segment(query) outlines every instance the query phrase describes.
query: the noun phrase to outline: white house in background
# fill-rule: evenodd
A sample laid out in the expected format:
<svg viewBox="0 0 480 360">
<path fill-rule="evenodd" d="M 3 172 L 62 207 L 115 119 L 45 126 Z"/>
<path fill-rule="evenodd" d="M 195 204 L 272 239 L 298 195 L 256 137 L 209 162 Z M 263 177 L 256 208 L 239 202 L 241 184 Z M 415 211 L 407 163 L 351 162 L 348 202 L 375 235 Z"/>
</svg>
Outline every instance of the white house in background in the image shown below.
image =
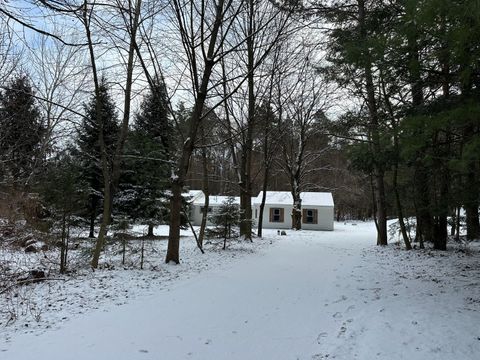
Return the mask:
<svg viewBox="0 0 480 360">
<path fill-rule="evenodd" d="M 334 204 L 331 192 L 301 192 L 302 206 L 302 229 L 311 230 L 334 230 Z M 263 228 L 288 229 L 292 227 L 292 218 L 293 198 L 290 192 L 282 191 L 267 191 L 265 206 L 263 214 Z M 263 191 L 253 200 L 254 208 L 253 214 L 255 222 L 258 222 L 261 201 L 263 196 Z"/>
<path fill-rule="evenodd" d="M 191 207 L 190 212 L 190 220 L 193 226 L 200 226 L 201 224 L 203 212 L 202 212 L 205 206 L 205 197 L 203 191 L 199 190 L 190 190 L 187 196 L 191 199 L 190 202 Z M 208 214 L 210 215 L 224 203 L 229 197 L 227 196 L 209 195 L 209 201 Z M 236 204 L 240 204 L 240 197 L 234 197 Z M 207 225 L 211 225 L 211 223 L 207 221 Z"/>
</svg>

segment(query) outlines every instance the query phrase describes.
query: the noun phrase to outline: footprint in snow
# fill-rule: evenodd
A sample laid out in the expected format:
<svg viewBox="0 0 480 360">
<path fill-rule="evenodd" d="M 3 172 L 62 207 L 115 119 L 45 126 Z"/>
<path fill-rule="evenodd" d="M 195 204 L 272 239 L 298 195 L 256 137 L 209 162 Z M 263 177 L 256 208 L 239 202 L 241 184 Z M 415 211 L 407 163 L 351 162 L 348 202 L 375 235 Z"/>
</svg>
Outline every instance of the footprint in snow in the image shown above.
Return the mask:
<svg viewBox="0 0 480 360">
<path fill-rule="evenodd" d="M 317 337 L 317 339 L 316 339 L 318 344 L 321 344 L 322 340 L 322 338 L 325 338 L 329 335 L 325 332 L 320 333 Z"/>
<path fill-rule="evenodd" d="M 334 303 L 338 303 L 344 301 L 348 299 L 345 295 L 342 295 L 341 298 L 335 301 L 334 302 Z"/>
<path fill-rule="evenodd" d="M 140 349 L 139 352 L 142 353 L 148 353 L 149 351 L 144 349 Z"/>
<path fill-rule="evenodd" d="M 320 360 L 329 359 L 330 357 L 330 355 L 328 354 L 316 354 L 314 355 L 313 355 L 311 359 L 314 360 Z"/>
<path fill-rule="evenodd" d="M 336 312 L 333 316 L 333 318 L 339 319 L 337 318 L 342 318 L 342 314 L 340 312 Z"/>
</svg>

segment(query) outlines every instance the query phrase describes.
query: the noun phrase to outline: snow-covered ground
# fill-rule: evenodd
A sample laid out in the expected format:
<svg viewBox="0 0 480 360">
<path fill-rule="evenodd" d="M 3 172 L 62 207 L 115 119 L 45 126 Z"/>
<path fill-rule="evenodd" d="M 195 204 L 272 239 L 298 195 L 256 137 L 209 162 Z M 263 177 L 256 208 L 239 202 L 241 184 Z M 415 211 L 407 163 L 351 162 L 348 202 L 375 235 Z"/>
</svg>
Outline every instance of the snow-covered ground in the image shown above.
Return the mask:
<svg viewBox="0 0 480 360">
<path fill-rule="evenodd" d="M 406 252 L 395 247 L 379 248 L 375 246 L 375 229 L 372 223 L 336 224 L 335 232 L 289 231 L 286 237 L 268 230 L 264 239 L 257 239 L 253 245 L 247 243 L 235 244 L 227 251 L 211 250 L 204 257 L 196 252 L 191 238 L 183 239 L 182 254 L 183 262 L 180 266 L 158 264 L 147 270 L 102 270 L 71 283 L 58 284 L 58 289 L 49 290 L 52 300 L 56 290 L 61 296 L 53 306 L 57 311 L 46 309 L 35 326 L 30 319 L 26 329 L 20 320 L 0 329 L 0 359 L 12 360 L 49 359 L 102 359 L 106 360 L 191 359 L 478 359 L 480 355 L 480 265 L 478 248 L 458 247 L 447 252 L 419 251 Z M 159 259 L 163 259 L 163 248 L 158 248 Z"/>
</svg>

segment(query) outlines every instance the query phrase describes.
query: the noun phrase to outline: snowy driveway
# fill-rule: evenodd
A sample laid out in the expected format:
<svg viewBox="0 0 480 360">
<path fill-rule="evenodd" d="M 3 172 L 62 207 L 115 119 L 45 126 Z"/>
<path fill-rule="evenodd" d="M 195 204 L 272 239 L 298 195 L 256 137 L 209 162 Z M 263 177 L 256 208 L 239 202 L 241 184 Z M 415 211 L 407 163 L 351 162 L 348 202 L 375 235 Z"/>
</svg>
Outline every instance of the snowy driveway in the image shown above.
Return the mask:
<svg viewBox="0 0 480 360">
<path fill-rule="evenodd" d="M 373 246 L 375 236 L 372 224 L 339 225 L 334 232 L 291 232 L 285 237 L 275 237 L 274 244 L 261 253 L 246 256 L 220 269 L 210 270 L 186 280 L 180 280 L 150 296 L 137 299 L 126 305 L 109 307 L 103 311 L 94 311 L 62 324 L 61 329 L 40 334 L 21 334 L 7 344 L 0 343 L 0 360 L 102 359 L 107 360 L 218 359 L 366 359 L 480 359 L 480 320 L 478 303 L 468 303 L 469 292 L 478 297 L 478 282 L 474 290 L 471 278 L 460 284 L 451 284 L 439 274 L 433 280 L 426 269 L 436 269 L 430 264 L 414 269 L 418 262 L 413 255 L 396 257 L 393 249 L 378 249 Z M 433 263 L 445 269 L 441 257 Z M 420 270 L 425 276 L 416 276 Z"/>
</svg>

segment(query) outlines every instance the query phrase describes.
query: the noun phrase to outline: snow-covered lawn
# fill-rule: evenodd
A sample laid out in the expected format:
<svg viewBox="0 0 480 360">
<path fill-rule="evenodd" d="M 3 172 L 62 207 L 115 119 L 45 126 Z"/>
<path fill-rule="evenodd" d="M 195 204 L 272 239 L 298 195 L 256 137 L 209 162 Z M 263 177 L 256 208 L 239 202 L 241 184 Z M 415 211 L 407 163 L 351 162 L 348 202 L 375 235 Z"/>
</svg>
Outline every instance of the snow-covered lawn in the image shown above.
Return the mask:
<svg viewBox="0 0 480 360">
<path fill-rule="evenodd" d="M 102 270 L 74 281 L 58 284 L 58 302 L 52 305 L 57 311 L 46 309 L 37 324 L 29 320 L 27 330 L 20 320 L 0 330 L 0 359 L 12 360 L 49 359 L 157 360 L 166 359 L 466 359 L 480 359 L 480 261 L 478 249 L 459 247 L 446 253 L 416 250 L 411 252 L 396 249 L 394 245 L 384 248 L 375 247 L 375 230 L 373 223 L 337 224 L 334 232 L 288 231 L 286 236 L 278 236 L 275 231 L 267 231 L 264 240 L 256 239 L 254 244 L 234 244 L 228 251 L 212 250 L 203 256 L 196 252 L 192 239 L 183 238 L 181 266 L 162 265 L 164 249 L 159 247 L 159 264 L 152 270 Z"/>
</svg>

